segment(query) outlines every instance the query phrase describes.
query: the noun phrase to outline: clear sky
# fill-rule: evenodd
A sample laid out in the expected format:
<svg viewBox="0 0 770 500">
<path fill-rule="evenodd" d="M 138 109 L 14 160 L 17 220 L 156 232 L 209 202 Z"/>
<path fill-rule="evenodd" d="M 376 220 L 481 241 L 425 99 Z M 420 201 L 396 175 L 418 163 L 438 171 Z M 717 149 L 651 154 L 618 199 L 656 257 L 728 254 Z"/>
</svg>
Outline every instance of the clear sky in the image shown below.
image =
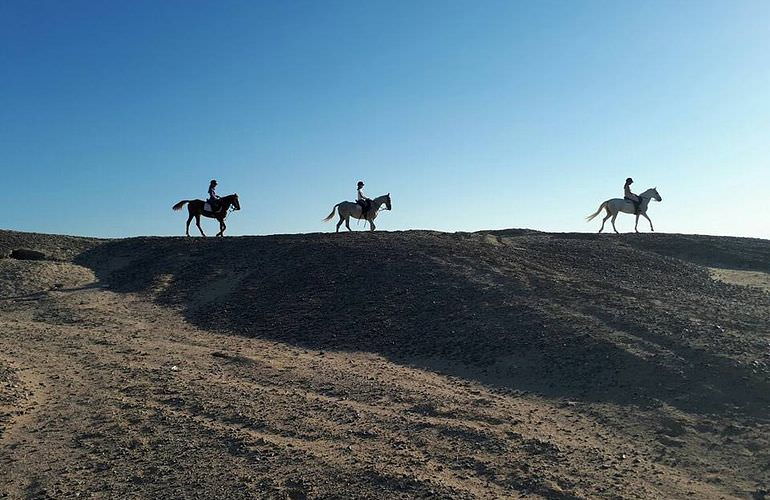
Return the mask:
<svg viewBox="0 0 770 500">
<path fill-rule="evenodd" d="M 380 229 L 470 230 L 519 227 L 558 231 L 595 231 L 600 223 L 583 221 L 606 198 L 621 196 L 624 178 L 633 176 L 637 192 L 656 185 L 664 199 L 649 210 L 658 231 L 770 237 L 770 1 L 749 1 L 417 1 L 143 1 L 0 1 L 0 167 L 5 195 L 0 228 L 97 236 L 183 235 L 185 215 L 169 210 L 180 199 L 205 197 L 209 179 L 218 178 L 220 195 L 238 191 L 244 208 L 229 219 L 230 234 L 261 234 L 334 230 L 320 221 L 337 202 L 355 197 L 355 182 L 362 178 L 371 197 L 391 191 L 394 209 L 378 218 Z M 618 227 L 631 231 L 634 218 L 622 215 Z M 210 220 L 203 226 L 213 233 L 216 223 Z"/>
</svg>

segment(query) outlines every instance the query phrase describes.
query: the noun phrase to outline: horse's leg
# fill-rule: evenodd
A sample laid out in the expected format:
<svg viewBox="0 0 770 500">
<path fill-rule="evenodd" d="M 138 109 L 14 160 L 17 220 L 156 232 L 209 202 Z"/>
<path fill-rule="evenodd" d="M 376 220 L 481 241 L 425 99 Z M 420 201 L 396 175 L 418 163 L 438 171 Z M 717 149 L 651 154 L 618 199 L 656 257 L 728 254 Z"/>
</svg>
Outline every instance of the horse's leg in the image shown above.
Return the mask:
<svg viewBox="0 0 770 500">
<path fill-rule="evenodd" d="M 373 221 L 374 220 L 369 220 L 370 227 L 370 231 L 374 231 L 375 229 L 375 225 Z"/>
<path fill-rule="evenodd" d="M 339 232 L 339 230 L 344 221 L 344 217 L 340 216 L 340 219 L 336 225 L 336 232 Z"/>
<path fill-rule="evenodd" d="M 602 225 L 599 231 L 600 234 L 603 230 L 605 226 L 606 221 L 612 216 L 611 212 L 608 210 L 607 209 L 607 214 L 604 218 L 602 222 Z"/>
<path fill-rule="evenodd" d="M 635 214 L 635 232 L 638 233 L 638 229 L 639 213 Z"/>
<path fill-rule="evenodd" d="M 611 221 L 613 228 L 613 229 L 616 234 L 620 234 L 619 233 L 616 228 L 615 223 L 618 213 L 617 212 L 612 216 Z"/>
<path fill-rule="evenodd" d="M 189 226 L 194 216 L 192 213 L 193 212 L 190 212 L 186 223 L 186 236 L 190 237 L 189 230 Z"/>
<path fill-rule="evenodd" d="M 216 235 L 222 237 L 223 237 L 223 234 L 226 228 L 226 227 L 225 223 L 223 219 L 219 219 L 220 227 L 220 232 Z"/>
<path fill-rule="evenodd" d="M 196 214 L 195 216 L 196 220 L 196 224 L 200 232 L 203 237 L 206 237 L 205 233 L 204 233 L 200 224 L 200 214 Z"/>
<path fill-rule="evenodd" d="M 345 223 L 346 227 L 349 231 L 352 231 L 349 224 L 350 218 L 349 214 L 345 219 Z"/>
<path fill-rule="evenodd" d="M 647 216 L 646 212 L 641 214 L 647 219 L 650 224 L 651 231 L 655 232 L 654 231 L 653 224 L 652 225 L 651 219 Z"/>
</svg>

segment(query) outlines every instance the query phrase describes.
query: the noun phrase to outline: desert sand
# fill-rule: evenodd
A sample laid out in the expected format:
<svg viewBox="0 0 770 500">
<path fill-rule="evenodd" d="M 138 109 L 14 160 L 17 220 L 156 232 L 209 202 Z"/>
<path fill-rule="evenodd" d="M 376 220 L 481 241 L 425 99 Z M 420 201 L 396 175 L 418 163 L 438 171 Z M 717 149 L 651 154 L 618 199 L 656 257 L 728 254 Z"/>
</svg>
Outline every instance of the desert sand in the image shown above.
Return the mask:
<svg viewBox="0 0 770 500">
<path fill-rule="evenodd" d="M 104 240 L 0 231 L 0 336 L 0 497 L 17 498 L 646 498 L 766 498 L 770 486 L 770 240 L 662 234 L 622 235 L 553 234 L 524 230 L 452 234 L 424 231 L 213 238 L 139 238 Z M 17 248 L 42 252 L 42 261 L 7 258 Z"/>
</svg>

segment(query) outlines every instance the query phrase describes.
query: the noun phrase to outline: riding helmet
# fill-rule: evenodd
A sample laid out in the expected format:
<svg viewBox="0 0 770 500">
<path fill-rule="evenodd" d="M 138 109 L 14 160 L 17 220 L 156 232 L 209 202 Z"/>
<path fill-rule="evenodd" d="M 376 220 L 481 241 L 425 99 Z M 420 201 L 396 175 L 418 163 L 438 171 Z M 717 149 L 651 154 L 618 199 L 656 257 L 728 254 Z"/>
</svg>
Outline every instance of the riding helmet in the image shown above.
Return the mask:
<svg viewBox="0 0 770 500">
<path fill-rule="evenodd" d="M 214 179 L 212 180 L 211 180 L 210 184 L 214 185 L 218 184 L 216 180 Z"/>
<path fill-rule="evenodd" d="M 362 187 L 364 186 L 364 182 L 362 181 L 360 181 L 357 183 L 358 187 Z"/>
<path fill-rule="evenodd" d="M 628 184 L 633 183 L 633 179 L 629 177 L 629 178 L 626 179 L 626 184 Z"/>
</svg>

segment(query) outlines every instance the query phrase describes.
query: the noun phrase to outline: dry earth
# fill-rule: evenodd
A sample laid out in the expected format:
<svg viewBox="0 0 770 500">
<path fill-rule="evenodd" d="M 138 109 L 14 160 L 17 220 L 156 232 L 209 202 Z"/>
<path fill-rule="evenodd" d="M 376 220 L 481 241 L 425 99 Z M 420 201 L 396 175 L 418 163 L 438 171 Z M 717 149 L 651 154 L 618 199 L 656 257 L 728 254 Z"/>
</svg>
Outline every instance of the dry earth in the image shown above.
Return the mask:
<svg viewBox="0 0 770 500">
<path fill-rule="evenodd" d="M 214 239 L 150 238 L 103 240 L 0 231 L 0 256 L 20 247 L 44 252 L 47 261 L 0 260 L 0 497 L 17 498 L 520 498 L 766 498 L 770 489 L 770 293 L 746 285 L 769 279 L 770 242 L 762 240 L 655 234 L 612 236 L 507 230 L 469 234 L 428 232 L 325 234 Z"/>
</svg>

